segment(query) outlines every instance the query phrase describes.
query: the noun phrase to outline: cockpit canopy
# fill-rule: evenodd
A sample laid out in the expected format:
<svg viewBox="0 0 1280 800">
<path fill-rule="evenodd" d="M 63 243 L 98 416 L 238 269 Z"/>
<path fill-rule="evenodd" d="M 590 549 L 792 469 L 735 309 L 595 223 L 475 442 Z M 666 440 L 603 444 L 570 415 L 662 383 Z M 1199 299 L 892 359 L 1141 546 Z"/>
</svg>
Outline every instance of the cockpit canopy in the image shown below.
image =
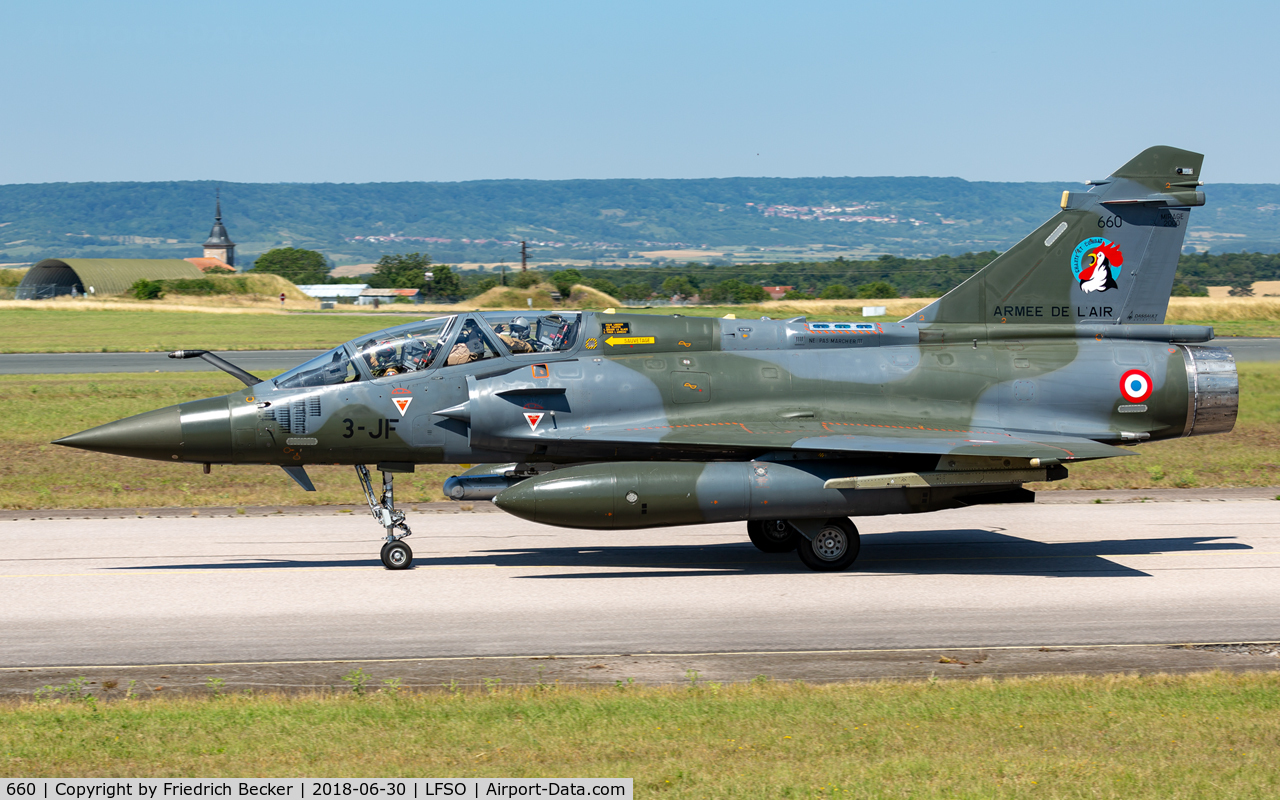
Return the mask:
<svg viewBox="0 0 1280 800">
<path fill-rule="evenodd" d="M 489 312 L 441 317 L 406 324 L 358 337 L 275 378 L 275 387 L 285 389 L 325 386 L 363 380 L 371 380 L 495 358 L 513 358 L 571 350 L 576 343 L 580 314 L 576 312 L 527 313 L 507 312 Z"/>
<path fill-rule="evenodd" d="M 369 375 L 375 378 L 429 369 L 439 353 L 441 343 L 451 332 L 457 317 L 441 317 L 425 321 L 395 327 L 353 340 L 345 345 L 365 366 Z"/>
</svg>

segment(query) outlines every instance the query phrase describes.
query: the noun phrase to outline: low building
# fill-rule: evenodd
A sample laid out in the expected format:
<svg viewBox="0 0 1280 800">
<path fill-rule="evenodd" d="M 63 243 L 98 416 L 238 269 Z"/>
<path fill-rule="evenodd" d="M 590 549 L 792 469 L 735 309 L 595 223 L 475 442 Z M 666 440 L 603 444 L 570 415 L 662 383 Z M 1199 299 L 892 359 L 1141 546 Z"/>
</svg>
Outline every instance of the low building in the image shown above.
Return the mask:
<svg viewBox="0 0 1280 800">
<path fill-rule="evenodd" d="M 767 286 L 763 287 L 763 290 L 770 295 L 773 300 L 779 300 L 783 298 L 787 292 L 795 288 L 794 286 Z"/>
<path fill-rule="evenodd" d="M 199 279 L 204 273 L 196 266 L 183 259 L 60 259 L 49 258 L 39 262 L 27 272 L 15 292 L 16 299 L 25 300 L 48 299 L 63 295 L 101 297 L 123 294 L 138 280 Z"/>
<path fill-rule="evenodd" d="M 368 289 L 368 284 L 312 284 L 296 286 L 299 290 L 311 297 L 325 301 L 345 303 L 354 303 L 358 302 L 362 292 Z"/>
<path fill-rule="evenodd" d="M 397 298 L 404 297 L 415 303 L 422 303 L 423 299 L 419 289 L 373 288 L 366 288 L 360 294 L 357 304 L 362 305 L 372 305 L 376 300 L 380 303 L 394 302 Z"/>
</svg>

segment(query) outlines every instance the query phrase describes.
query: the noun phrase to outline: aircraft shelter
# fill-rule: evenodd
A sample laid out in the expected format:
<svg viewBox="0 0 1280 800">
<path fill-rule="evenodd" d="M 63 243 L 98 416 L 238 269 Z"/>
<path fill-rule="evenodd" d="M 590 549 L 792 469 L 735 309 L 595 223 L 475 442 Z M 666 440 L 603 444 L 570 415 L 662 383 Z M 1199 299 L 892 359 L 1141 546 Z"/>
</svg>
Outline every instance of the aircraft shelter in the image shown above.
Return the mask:
<svg viewBox="0 0 1280 800">
<path fill-rule="evenodd" d="M 155 280 L 200 278 L 204 275 L 196 265 L 181 259 L 97 259 L 85 258 L 55 259 L 43 259 L 29 270 L 15 291 L 16 299 L 47 299 L 59 296 L 77 294 L 98 297 L 123 294 L 138 280 Z"/>
</svg>

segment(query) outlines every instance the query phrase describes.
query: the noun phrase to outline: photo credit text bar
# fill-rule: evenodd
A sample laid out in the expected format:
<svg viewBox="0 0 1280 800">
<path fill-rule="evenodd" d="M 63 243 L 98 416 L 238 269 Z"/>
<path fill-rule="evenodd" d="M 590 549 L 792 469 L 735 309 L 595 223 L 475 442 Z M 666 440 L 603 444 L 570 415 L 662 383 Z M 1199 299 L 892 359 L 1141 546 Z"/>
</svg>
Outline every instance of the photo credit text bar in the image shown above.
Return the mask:
<svg viewBox="0 0 1280 800">
<path fill-rule="evenodd" d="M 200 800 L 204 798 L 281 798 L 285 800 L 423 800 L 427 798 L 598 798 L 633 799 L 633 778 L 559 778 L 359 779 L 186 779 L 59 779 L 55 778 L 23 779 L 0 779 L 0 800 Z"/>
</svg>

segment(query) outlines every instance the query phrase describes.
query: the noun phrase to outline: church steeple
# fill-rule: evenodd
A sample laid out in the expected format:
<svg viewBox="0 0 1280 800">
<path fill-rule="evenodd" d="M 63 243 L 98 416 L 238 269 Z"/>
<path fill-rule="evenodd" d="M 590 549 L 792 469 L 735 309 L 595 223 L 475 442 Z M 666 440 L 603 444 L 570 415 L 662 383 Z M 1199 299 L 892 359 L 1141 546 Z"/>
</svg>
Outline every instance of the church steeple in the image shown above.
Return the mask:
<svg viewBox="0 0 1280 800">
<path fill-rule="evenodd" d="M 231 241 L 222 221 L 220 203 L 220 188 L 216 192 L 216 200 L 215 221 L 208 238 L 204 245 L 204 257 L 211 257 L 220 259 L 230 266 L 234 267 L 234 253 L 235 243 Z"/>
</svg>

